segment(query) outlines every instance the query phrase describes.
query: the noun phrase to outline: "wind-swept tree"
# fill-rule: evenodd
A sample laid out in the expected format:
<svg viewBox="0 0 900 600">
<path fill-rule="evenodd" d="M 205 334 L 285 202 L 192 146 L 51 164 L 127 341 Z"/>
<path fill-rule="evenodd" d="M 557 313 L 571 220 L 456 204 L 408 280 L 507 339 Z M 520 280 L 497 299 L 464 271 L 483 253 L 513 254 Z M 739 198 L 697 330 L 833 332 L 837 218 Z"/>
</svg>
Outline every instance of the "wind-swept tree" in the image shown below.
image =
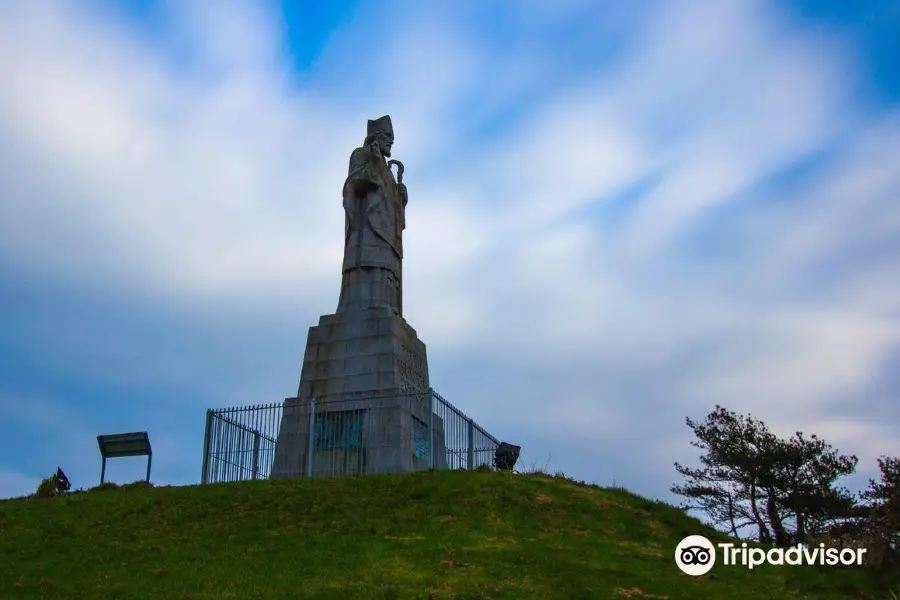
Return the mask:
<svg viewBox="0 0 900 600">
<path fill-rule="evenodd" d="M 779 439 L 763 422 L 749 415 L 742 416 L 718 406 L 701 422 L 685 419 L 697 438 L 690 443 L 703 451 L 700 468 L 690 468 L 675 462 L 675 468 L 685 479 L 684 484 L 672 486 L 672 491 L 687 498 L 686 508 L 703 511 L 719 526 L 725 526 L 733 536 L 748 526 L 756 532 L 752 536 L 762 543 L 784 546 L 822 532 L 829 523 L 848 516 L 856 499 L 846 489 L 836 486 L 837 479 L 854 471 L 857 460 L 855 456 L 843 456 L 814 435 L 807 438 L 800 432 L 788 440 Z"/>
</svg>

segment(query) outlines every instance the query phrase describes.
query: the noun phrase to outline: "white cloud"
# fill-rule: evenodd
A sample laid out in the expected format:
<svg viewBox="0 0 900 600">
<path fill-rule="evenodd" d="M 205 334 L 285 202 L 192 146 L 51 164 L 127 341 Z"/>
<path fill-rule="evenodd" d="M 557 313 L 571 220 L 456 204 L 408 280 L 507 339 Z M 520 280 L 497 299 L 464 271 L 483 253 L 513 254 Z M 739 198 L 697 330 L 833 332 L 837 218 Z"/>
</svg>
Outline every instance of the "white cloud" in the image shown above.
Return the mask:
<svg viewBox="0 0 900 600">
<path fill-rule="evenodd" d="M 313 149 L 328 151 L 330 143 L 343 129 L 332 122 L 326 102 L 308 106 L 288 94 L 271 72 L 243 72 L 244 64 L 202 88 L 190 79 L 197 73 L 174 71 L 115 30 L 93 31 L 73 15 L 57 15 L 52 28 L 34 14 L 6 32 L 9 86 L 4 86 L 0 121 L 23 152 L 4 156 L 4 178 L 11 179 L 20 193 L 4 203 L 6 247 L 49 267 L 128 282 L 202 299 L 226 293 L 241 294 L 248 284 L 283 286 L 282 281 L 316 280 L 325 274 L 328 261 L 339 264 L 339 243 L 310 223 L 326 221 L 338 228 L 340 215 L 328 210 L 343 170 L 335 161 L 325 166 Z M 337 184 L 316 186 L 314 172 Z M 12 51 L 26 37 L 28 51 Z"/>
<path fill-rule="evenodd" d="M 741 326 L 751 329 L 735 341 L 743 342 L 723 351 L 711 365 L 710 374 L 698 383 L 697 395 L 712 402 L 719 398 L 740 399 L 743 405 L 756 407 L 758 411 L 795 422 L 815 411 L 816 405 L 836 396 L 852 396 L 865 389 L 866 384 L 878 375 L 879 359 L 900 343 L 900 326 L 886 319 L 869 319 L 845 313 L 815 312 L 807 308 L 801 311 L 787 311 L 755 319 L 749 314 Z"/>
</svg>

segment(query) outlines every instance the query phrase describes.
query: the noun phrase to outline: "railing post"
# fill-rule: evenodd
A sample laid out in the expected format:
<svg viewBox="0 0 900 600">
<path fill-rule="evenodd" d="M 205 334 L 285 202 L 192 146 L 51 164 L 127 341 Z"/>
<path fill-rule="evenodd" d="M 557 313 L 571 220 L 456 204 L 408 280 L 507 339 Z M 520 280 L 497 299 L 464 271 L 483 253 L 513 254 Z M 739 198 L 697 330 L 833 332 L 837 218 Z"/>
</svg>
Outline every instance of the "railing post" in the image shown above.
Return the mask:
<svg viewBox="0 0 900 600">
<path fill-rule="evenodd" d="M 467 419 L 468 429 L 468 469 L 473 471 L 474 467 L 474 422 L 471 418 Z"/>
<path fill-rule="evenodd" d="M 212 410 L 207 410 L 204 436 L 203 459 L 201 475 L 201 484 L 206 484 L 208 481 L 208 470 L 210 458 L 211 427 L 212 417 Z"/>
<path fill-rule="evenodd" d="M 252 480 L 256 480 L 258 477 L 259 453 L 260 451 L 260 433 L 258 430 L 254 432 L 254 438 L 252 459 L 251 468 L 252 475 L 251 476 Z"/>
<path fill-rule="evenodd" d="M 434 456 L 434 427 L 433 423 L 434 403 L 434 397 L 431 389 L 429 389 L 427 394 L 428 398 L 427 402 L 428 412 L 428 461 L 429 469 L 433 469 L 435 465 Z"/>
<path fill-rule="evenodd" d="M 306 476 L 312 476 L 313 468 L 313 457 L 315 449 L 315 411 L 315 398 L 311 398 L 308 404 L 309 418 L 307 448 L 307 453 Z"/>
</svg>

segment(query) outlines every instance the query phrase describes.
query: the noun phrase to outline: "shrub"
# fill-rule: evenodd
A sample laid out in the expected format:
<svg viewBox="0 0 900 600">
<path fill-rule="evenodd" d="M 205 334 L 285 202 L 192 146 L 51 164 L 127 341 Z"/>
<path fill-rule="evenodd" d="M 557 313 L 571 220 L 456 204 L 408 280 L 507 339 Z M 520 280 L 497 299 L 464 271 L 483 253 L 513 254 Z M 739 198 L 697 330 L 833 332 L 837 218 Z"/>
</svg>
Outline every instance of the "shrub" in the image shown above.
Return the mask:
<svg viewBox="0 0 900 600">
<path fill-rule="evenodd" d="M 48 499 L 56 497 L 59 494 L 55 477 L 51 476 L 43 479 L 38 486 L 34 495 L 35 498 L 42 499 Z"/>
<path fill-rule="evenodd" d="M 154 487 L 153 484 L 144 480 L 138 480 L 133 482 L 122 484 L 121 485 L 111 482 L 105 482 L 94 487 L 88 489 L 89 492 L 100 491 L 105 491 L 121 489 L 123 490 L 132 489 L 145 489 Z"/>
<path fill-rule="evenodd" d="M 43 499 L 47 499 L 62 495 L 70 490 L 71 485 L 68 479 L 59 466 L 55 475 L 42 479 L 34 495 L 35 498 Z"/>
<path fill-rule="evenodd" d="M 141 489 L 154 488 L 153 484 L 145 480 L 138 480 L 133 482 L 121 485 L 120 488 L 123 489 Z"/>
<path fill-rule="evenodd" d="M 103 483 L 88 489 L 89 492 L 101 491 L 105 491 L 118 489 L 118 485 L 112 482 L 105 482 Z"/>
</svg>

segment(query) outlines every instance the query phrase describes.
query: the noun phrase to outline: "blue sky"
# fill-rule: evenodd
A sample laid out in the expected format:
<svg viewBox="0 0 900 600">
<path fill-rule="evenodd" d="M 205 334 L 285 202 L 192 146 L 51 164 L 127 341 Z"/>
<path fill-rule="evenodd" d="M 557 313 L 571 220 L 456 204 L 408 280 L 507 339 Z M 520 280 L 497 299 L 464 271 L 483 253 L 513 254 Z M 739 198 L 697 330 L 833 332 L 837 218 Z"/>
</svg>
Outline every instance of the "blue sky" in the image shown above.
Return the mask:
<svg viewBox="0 0 900 600">
<path fill-rule="evenodd" d="M 875 473 L 878 454 L 900 455 L 900 45 L 898 2 L 591 2 L 314 3 L 200 2 L 189 3 L 12 2 L 0 22 L 0 365 L 0 497 L 25 494 L 60 465 L 79 488 L 100 478 L 96 434 L 148 429 L 154 446 L 153 480 L 181 485 L 199 481 L 204 414 L 206 408 L 276 402 L 296 392 L 307 328 L 336 307 L 343 231 L 340 191 L 350 153 L 364 138 L 366 119 L 391 113 L 410 194 L 404 272 L 406 317 L 427 345 L 433 386 L 496 436 L 524 446 L 522 462 L 665 499 L 676 475 L 671 463 L 697 461 L 684 418 L 701 418 L 717 404 L 759 417 L 784 436 L 801 429 L 861 458 L 855 489 Z M 107 467 L 113 482 L 141 478 L 143 459 L 119 459 Z"/>
</svg>

